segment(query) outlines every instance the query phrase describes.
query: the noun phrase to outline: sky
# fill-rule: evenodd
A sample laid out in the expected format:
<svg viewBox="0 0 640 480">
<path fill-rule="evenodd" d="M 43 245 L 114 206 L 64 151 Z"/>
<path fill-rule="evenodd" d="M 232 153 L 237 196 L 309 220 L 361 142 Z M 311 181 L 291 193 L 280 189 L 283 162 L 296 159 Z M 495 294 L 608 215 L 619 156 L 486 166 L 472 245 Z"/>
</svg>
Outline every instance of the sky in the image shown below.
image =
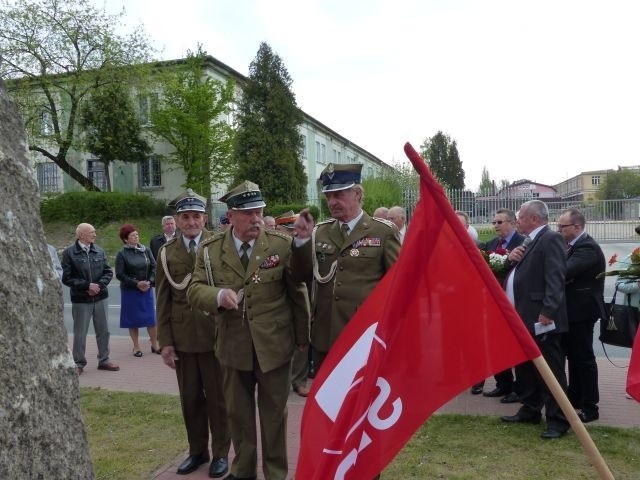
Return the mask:
<svg viewBox="0 0 640 480">
<path fill-rule="evenodd" d="M 263 40 L 280 56 L 293 81 L 292 89 L 302 110 L 389 164 L 409 163 L 402 149 L 407 140 L 417 149 L 440 130 L 456 141 L 465 174 L 466 187 L 476 191 L 485 168 L 494 181 L 527 179 L 551 186 L 585 171 L 639 165 L 640 109 L 640 1 L 539 0 L 535 2 L 491 0 L 181 0 L 91 0 L 111 14 L 124 9 L 126 26 L 143 25 L 161 60 L 181 58 L 200 43 L 206 52 L 246 76 Z"/>
</svg>

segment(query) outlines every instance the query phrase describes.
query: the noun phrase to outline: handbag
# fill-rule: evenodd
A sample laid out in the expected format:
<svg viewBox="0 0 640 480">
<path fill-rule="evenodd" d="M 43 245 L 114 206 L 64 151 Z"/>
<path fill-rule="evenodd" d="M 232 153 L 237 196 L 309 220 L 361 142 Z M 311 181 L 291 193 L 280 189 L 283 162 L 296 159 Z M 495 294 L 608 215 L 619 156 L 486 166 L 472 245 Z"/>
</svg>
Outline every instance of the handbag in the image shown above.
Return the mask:
<svg viewBox="0 0 640 480">
<path fill-rule="evenodd" d="M 621 305 L 615 303 L 618 287 L 616 286 L 613 297 L 607 308 L 608 318 L 601 319 L 600 326 L 600 335 L 599 339 L 603 343 L 615 346 L 631 348 L 640 322 L 640 313 L 638 308 L 631 305 L 630 295 L 626 294 L 626 303 Z"/>
</svg>

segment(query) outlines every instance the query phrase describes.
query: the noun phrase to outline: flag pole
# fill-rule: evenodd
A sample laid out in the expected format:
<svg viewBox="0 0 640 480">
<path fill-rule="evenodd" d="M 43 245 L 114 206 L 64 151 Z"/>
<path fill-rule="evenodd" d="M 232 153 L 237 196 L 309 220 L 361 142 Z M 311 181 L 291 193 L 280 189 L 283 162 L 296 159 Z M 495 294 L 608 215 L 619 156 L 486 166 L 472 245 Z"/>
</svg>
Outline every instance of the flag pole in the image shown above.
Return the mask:
<svg viewBox="0 0 640 480">
<path fill-rule="evenodd" d="M 532 360 L 545 383 L 556 400 L 577 437 L 584 451 L 599 475 L 600 479 L 607 480 L 614 480 L 614 476 L 609 469 L 605 461 L 581 420 L 579 418 L 564 391 L 553 374 L 546 360 L 541 356 Z"/>
</svg>

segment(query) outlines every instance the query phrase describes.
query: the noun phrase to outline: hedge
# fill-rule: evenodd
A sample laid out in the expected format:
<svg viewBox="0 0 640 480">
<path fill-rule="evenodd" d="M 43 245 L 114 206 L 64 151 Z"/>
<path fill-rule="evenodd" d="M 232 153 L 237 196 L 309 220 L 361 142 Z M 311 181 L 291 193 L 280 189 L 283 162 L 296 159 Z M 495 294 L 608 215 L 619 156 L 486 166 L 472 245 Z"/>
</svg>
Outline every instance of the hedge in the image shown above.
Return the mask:
<svg viewBox="0 0 640 480">
<path fill-rule="evenodd" d="M 72 192 L 41 200 L 41 217 L 44 222 L 57 221 L 65 221 L 75 224 L 83 222 L 89 222 L 96 226 L 102 225 L 125 218 L 133 218 L 153 215 L 160 216 L 171 213 L 163 202 L 141 194 L 130 194 L 114 192 Z"/>
</svg>

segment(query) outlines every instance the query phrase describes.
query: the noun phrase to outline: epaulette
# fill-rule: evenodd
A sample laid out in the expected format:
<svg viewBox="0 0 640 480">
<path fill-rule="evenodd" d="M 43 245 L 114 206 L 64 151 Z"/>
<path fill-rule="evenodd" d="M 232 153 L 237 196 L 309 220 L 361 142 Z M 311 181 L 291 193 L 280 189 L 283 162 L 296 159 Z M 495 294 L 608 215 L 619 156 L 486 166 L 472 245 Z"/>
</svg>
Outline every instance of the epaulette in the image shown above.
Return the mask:
<svg viewBox="0 0 640 480">
<path fill-rule="evenodd" d="M 375 217 L 371 217 L 371 219 L 383 224 L 389 227 L 390 228 L 397 227 L 394 223 L 389 220 L 381 218 Z"/>
<path fill-rule="evenodd" d="M 315 225 L 320 225 L 333 223 L 338 220 L 334 219 L 336 218 L 330 218 L 321 222 L 319 222 Z"/>
<path fill-rule="evenodd" d="M 207 245 L 213 242 L 223 238 L 226 232 L 216 232 L 205 239 L 200 243 L 203 245 Z"/>
<path fill-rule="evenodd" d="M 277 236 L 286 240 L 291 241 L 292 237 L 292 236 L 286 233 L 276 230 L 264 230 L 267 235 L 272 235 Z"/>
</svg>

